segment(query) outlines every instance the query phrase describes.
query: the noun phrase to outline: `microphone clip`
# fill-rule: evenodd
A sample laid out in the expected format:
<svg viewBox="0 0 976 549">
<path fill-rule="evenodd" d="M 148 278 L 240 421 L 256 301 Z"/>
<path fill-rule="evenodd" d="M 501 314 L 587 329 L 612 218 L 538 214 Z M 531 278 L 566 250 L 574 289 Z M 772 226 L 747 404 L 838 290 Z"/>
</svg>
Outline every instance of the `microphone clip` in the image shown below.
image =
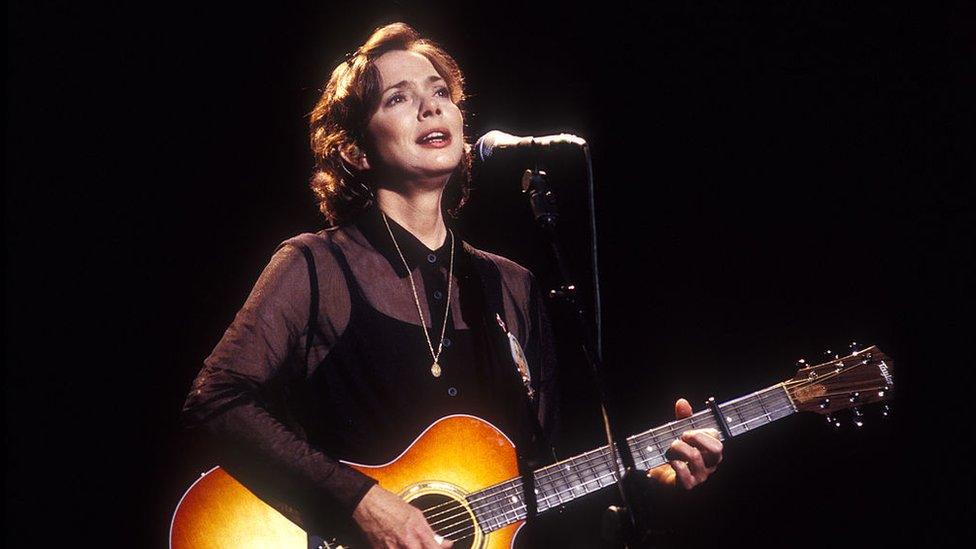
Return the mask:
<svg viewBox="0 0 976 549">
<path fill-rule="evenodd" d="M 528 194 L 533 216 L 537 224 L 547 231 L 554 230 L 558 218 L 557 199 L 548 182 L 546 172 L 538 169 L 526 169 L 521 179 L 522 192 Z"/>
</svg>

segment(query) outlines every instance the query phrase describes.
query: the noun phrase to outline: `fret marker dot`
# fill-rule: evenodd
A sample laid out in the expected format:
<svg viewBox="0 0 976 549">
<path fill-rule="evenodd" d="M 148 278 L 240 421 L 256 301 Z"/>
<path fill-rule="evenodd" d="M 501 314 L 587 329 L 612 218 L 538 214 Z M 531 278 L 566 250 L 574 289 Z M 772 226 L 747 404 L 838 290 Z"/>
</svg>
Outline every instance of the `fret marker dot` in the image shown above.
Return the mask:
<svg viewBox="0 0 976 549">
<path fill-rule="evenodd" d="M 649 452 L 653 452 L 653 448 L 650 446 L 649 446 L 645 449 Z"/>
<path fill-rule="evenodd" d="M 513 504 L 518 502 L 518 500 L 516 496 L 512 496 L 510 499 L 511 503 L 513 503 Z"/>
</svg>

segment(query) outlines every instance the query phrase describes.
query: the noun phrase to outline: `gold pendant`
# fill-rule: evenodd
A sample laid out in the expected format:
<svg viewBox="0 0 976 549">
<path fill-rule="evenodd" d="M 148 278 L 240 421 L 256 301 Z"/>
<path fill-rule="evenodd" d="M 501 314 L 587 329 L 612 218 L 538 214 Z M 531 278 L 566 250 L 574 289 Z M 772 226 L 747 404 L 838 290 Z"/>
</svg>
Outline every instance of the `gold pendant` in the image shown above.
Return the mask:
<svg viewBox="0 0 976 549">
<path fill-rule="evenodd" d="M 430 369 L 431 374 L 435 377 L 440 377 L 441 373 L 441 368 L 439 364 L 435 361 L 432 365 Z"/>
</svg>

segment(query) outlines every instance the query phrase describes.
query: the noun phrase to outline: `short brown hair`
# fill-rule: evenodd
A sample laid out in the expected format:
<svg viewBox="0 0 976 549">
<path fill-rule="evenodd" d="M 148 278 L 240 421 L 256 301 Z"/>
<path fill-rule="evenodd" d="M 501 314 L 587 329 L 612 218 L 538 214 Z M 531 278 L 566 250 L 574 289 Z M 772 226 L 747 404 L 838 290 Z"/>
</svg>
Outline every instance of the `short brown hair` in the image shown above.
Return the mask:
<svg viewBox="0 0 976 549">
<path fill-rule="evenodd" d="M 463 76 L 455 60 L 443 48 L 422 37 L 406 24 L 398 22 L 377 28 L 362 46 L 334 69 L 318 102 L 310 114 L 310 140 L 315 162 L 314 171 L 310 186 L 318 202 L 319 208 L 331 225 L 342 225 L 373 203 L 372 187 L 365 177 L 348 168 L 339 154 L 346 146 L 365 146 L 365 128 L 380 100 L 380 77 L 373 61 L 388 51 L 402 50 L 419 53 L 426 57 L 445 81 L 453 102 L 458 105 L 464 115 L 462 104 L 465 98 Z M 465 142 L 463 159 L 449 181 L 444 197 L 444 203 L 449 213 L 454 217 L 468 199 L 470 191 L 470 146 Z"/>
</svg>

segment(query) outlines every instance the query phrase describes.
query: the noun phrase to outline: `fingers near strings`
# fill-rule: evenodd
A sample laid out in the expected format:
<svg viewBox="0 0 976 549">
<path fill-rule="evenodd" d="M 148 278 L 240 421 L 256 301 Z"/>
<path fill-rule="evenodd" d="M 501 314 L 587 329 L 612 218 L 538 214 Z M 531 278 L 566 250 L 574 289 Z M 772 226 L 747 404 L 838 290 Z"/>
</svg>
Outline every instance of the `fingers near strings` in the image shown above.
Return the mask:
<svg viewBox="0 0 976 549">
<path fill-rule="evenodd" d="M 718 432 L 713 429 L 704 429 L 685 432 L 681 435 L 680 440 L 698 450 L 701 454 L 704 466 L 709 468 L 713 468 L 721 462 L 722 458 L 723 444 L 718 438 Z"/>
<path fill-rule="evenodd" d="M 693 410 L 690 404 L 687 400 L 683 398 L 679 398 L 675 404 L 675 415 L 676 419 L 682 419 L 692 416 Z"/>
<path fill-rule="evenodd" d="M 697 448 L 679 439 L 674 441 L 668 451 L 667 456 L 670 460 L 673 467 L 675 461 L 683 462 L 691 471 L 696 478 L 698 478 L 707 471 L 701 451 Z"/>
<path fill-rule="evenodd" d="M 699 429 L 685 432 L 673 443 L 666 454 L 670 467 L 663 466 L 649 471 L 648 476 L 665 484 L 681 484 L 685 489 L 689 489 L 705 481 L 721 461 L 723 447 L 717 431 L 713 429 Z M 680 420 L 689 417 L 694 413 L 689 401 L 680 397 L 674 404 L 675 417 Z"/>
<path fill-rule="evenodd" d="M 683 461 L 677 460 L 670 461 L 670 463 L 675 473 L 677 484 L 679 484 L 686 489 L 692 489 L 697 483 L 697 482 L 694 476 L 691 472 L 688 464 Z"/>
<path fill-rule="evenodd" d="M 721 443 L 703 431 L 684 433 L 681 438 L 673 442 L 667 453 L 670 464 L 674 470 L 678 481 L 687 489 L 695 486 L 705 481 L 714 470 L 721 459 Z"/>
</svg>

